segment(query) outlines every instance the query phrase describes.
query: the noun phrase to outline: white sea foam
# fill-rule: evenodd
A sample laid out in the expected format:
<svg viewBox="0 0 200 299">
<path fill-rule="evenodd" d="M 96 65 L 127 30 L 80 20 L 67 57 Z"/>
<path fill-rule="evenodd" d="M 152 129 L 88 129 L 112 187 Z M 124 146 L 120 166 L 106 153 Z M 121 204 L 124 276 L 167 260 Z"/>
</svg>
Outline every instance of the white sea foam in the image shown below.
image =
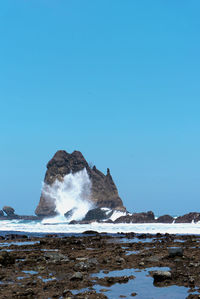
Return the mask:
<svg viewBox="0 0 200 299">
<path fill-rule="evenodd" d="M 160 233 L 183 234 L 200 234 L 200 223 L 189 223 L 184 224 L 180 223 L 168 224 L 153 223 L 141 224 L 121 224 L 99 223 L 94 222 L 90 224 L 80 224 L 70 225 L 66 223 L 50 224 L 46 224 L 41 222 L 33 221 L 8 220 L 7 220 L 2 220 L 0 223 L 1 224 L 0 229 L 2 231 L 10 231 L 44 233 L 81 233 L 87 230 L 94 230 L 100 232 L 116 233 L 121 232 L 149 233 L 153 234 Z"/>
<path fill-rule="evenodd" d="M 114 221 L 118 218 L 122 216 L 126 216 L 127 213 L 125 212 L 123 212 L 115 210 L 111 216 L 110 218 L 113 222 Z"/>
<path fill-rule="evenodd" d="M 56 180 L 52 185 L 44 184 L 42 192 L 45 197 L 55 200 L 57 216 L 53 218 L 48 218 L 42 221 L 45 223 L 53 223 L 68 222 L 72 220 L 81 220 L 85 215 L 93 206 L 92 202 L 90 201 L 91 189 L 91 182 L 86 169 L 82 170 L 74 174 L 70 173 L 63 178 L 63 181 Z M 63 215 L 70 210 L 71 212 L 67 218 Z"/>
</svg>

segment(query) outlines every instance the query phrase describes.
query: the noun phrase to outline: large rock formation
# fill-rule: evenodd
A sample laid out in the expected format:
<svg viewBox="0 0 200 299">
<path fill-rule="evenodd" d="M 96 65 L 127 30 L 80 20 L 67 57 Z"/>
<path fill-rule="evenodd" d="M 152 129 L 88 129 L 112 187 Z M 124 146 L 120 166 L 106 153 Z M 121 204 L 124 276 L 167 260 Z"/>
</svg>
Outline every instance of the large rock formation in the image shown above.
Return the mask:
<svg viewBox="0 0 200 299">
<path fill-rule="evenodd" d="M 91 180 L 92 184 L 91 197 L 91 201 L 98 207 L 107 207 L 112 209 L 125 210 L 121 198 L 119 197 L 117 189 L 114 183 L 111 175 L 109 169 L 107 169 L 107 174 L 105 175 L 95 167 L 91 168 L 83 156 L 80 151 L 75 151 L 71 154 L 67 153 L 66 151 L 60 150 L 54 156 L 48 163 L 44 181 L 46 184 L 51 185 L 57 180 L 62 181 L 64 176 L 70 173 L 75 173 L 84 169 L 85 168 Z M 52 216 L 56 214 L 55 209 L 55 199 L 51 198 L 47 198 L 42 192 L 40 200 L 35 212 L 39 216 Z"/>
</svg>

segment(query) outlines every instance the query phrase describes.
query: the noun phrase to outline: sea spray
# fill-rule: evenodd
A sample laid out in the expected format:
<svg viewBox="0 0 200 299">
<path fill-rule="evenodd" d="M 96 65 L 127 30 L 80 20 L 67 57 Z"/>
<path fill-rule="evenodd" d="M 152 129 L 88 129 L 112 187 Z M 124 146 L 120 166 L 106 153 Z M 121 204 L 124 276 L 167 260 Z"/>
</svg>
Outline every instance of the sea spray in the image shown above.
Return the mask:
<svg viewBox="0 0 200 299">
<path fill-rule="evenodd" d="M 92 202 L 90 201 L 91 195 L 91 191 L 92 183 L 85 168 L 78 172 L 74 173 L 70 173 L 65 176 L 62 181 L 56 180 L 51 186 L 44 183 L 43 187 L 42 192 L 47 198 L 53 198 L 55 202 L 56 208 L 57 216 L 53 218 L 43 220 L 43 223 L 51 222 L 52 223 L 67 221 L 68 222 L 72 220 L 79 220 L 83 219 L 85 215 L 93 206 Z M 65 213 L 69 212 L 69 215 L 66 219 L 65 214 Z"/>
</svg>

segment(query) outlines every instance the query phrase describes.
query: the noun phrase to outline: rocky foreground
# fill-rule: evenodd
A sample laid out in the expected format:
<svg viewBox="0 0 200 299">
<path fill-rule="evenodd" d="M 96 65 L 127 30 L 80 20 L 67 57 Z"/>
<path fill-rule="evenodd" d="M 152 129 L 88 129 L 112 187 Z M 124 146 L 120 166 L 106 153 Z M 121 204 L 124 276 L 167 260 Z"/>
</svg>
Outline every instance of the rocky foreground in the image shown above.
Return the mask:
<svg viewBox="0 0 200 299">
<path fill-rule="evenodd" d="M 178 290 L 175 294 L 173 289 L 171 298 L 200 298 L 200 236 L 189 235 L 181 236 L 165 234 L 151 235 L 147 234 L 137 235 L 133 233 L 112 235 L 89 231 L 77 236 L 69 236 L 47 235 L 41 238 L 22 235 L 6 235 L 0 237 L 0 298 L 36 298 L 40 299 L 61 298 L 130 298 L 140 296 L 144 290 L 144 286 L 137 290 L 137 276 L 144 273 L 143 279 L 149 283 L 146 291 L 150 294 L 153 289 L 158 289 L 161 295 L 164 286 L 180 286 L 179 290 L 185 289 L 186 295 L 181 297 Z M 115 293 L 115 289 L 120 286 L 120 292 Z M 156 296 L 152 298 L 163 298 L 163 296 Z M 168 267 L 163 269 L 159 267 Z"/>
</svg>

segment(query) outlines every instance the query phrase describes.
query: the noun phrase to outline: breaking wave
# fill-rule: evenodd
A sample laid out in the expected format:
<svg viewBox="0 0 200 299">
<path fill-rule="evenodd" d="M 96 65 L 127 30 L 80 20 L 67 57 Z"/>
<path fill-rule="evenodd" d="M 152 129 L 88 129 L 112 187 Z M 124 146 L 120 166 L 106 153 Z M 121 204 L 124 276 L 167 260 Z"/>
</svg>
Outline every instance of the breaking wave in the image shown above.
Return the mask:
<svg viewBox="0 0 200 299">
<path fill-rule="evenodd" d="M 66 223 L 61 223 L 55 224 L 51 223 L 47 224 L 40 221 L 33 221 L 11 220 L 1 220 L 1 231 L 5 231 L 35 233 L 62 233 L 66 234 L 71 233 L 81 233 L 87 230 L 94 230 L 100 232 L 115 233 L 119 233 L 121 232 L 126 233 L 130 232 L 141 233 L 149 233 L 154 234 L 159 233 L 182 234 L 200 234 L 200 223 L 184 223 L 166 224 L 154 223 L 134 224 L 130 223 L 130 224 L 124 223 L 116 224 L 104 223 L 100 223 L 94 222 L 90 224 L 80 224 L 70 225 Z"/>
<path fill-rule="evenodd" d="M 71 173 L 65 176 L 62 181 L 56 180 L 52 185 L 44 184 L 42 192 L 46 198 L 52 198 L 55 200 L 57 216 L 53 218 L 48 218 L 43 220 L 43 223 L 51 223 L 68 222 L 72 220 L 79 220 L 83 219 L 86 214 L 93 206 L 92 202 L 90 201 L 91 195 L 91 191 L 92 183 L 85 168 L 80 171 L 73 174 Z"/>
</svg>

